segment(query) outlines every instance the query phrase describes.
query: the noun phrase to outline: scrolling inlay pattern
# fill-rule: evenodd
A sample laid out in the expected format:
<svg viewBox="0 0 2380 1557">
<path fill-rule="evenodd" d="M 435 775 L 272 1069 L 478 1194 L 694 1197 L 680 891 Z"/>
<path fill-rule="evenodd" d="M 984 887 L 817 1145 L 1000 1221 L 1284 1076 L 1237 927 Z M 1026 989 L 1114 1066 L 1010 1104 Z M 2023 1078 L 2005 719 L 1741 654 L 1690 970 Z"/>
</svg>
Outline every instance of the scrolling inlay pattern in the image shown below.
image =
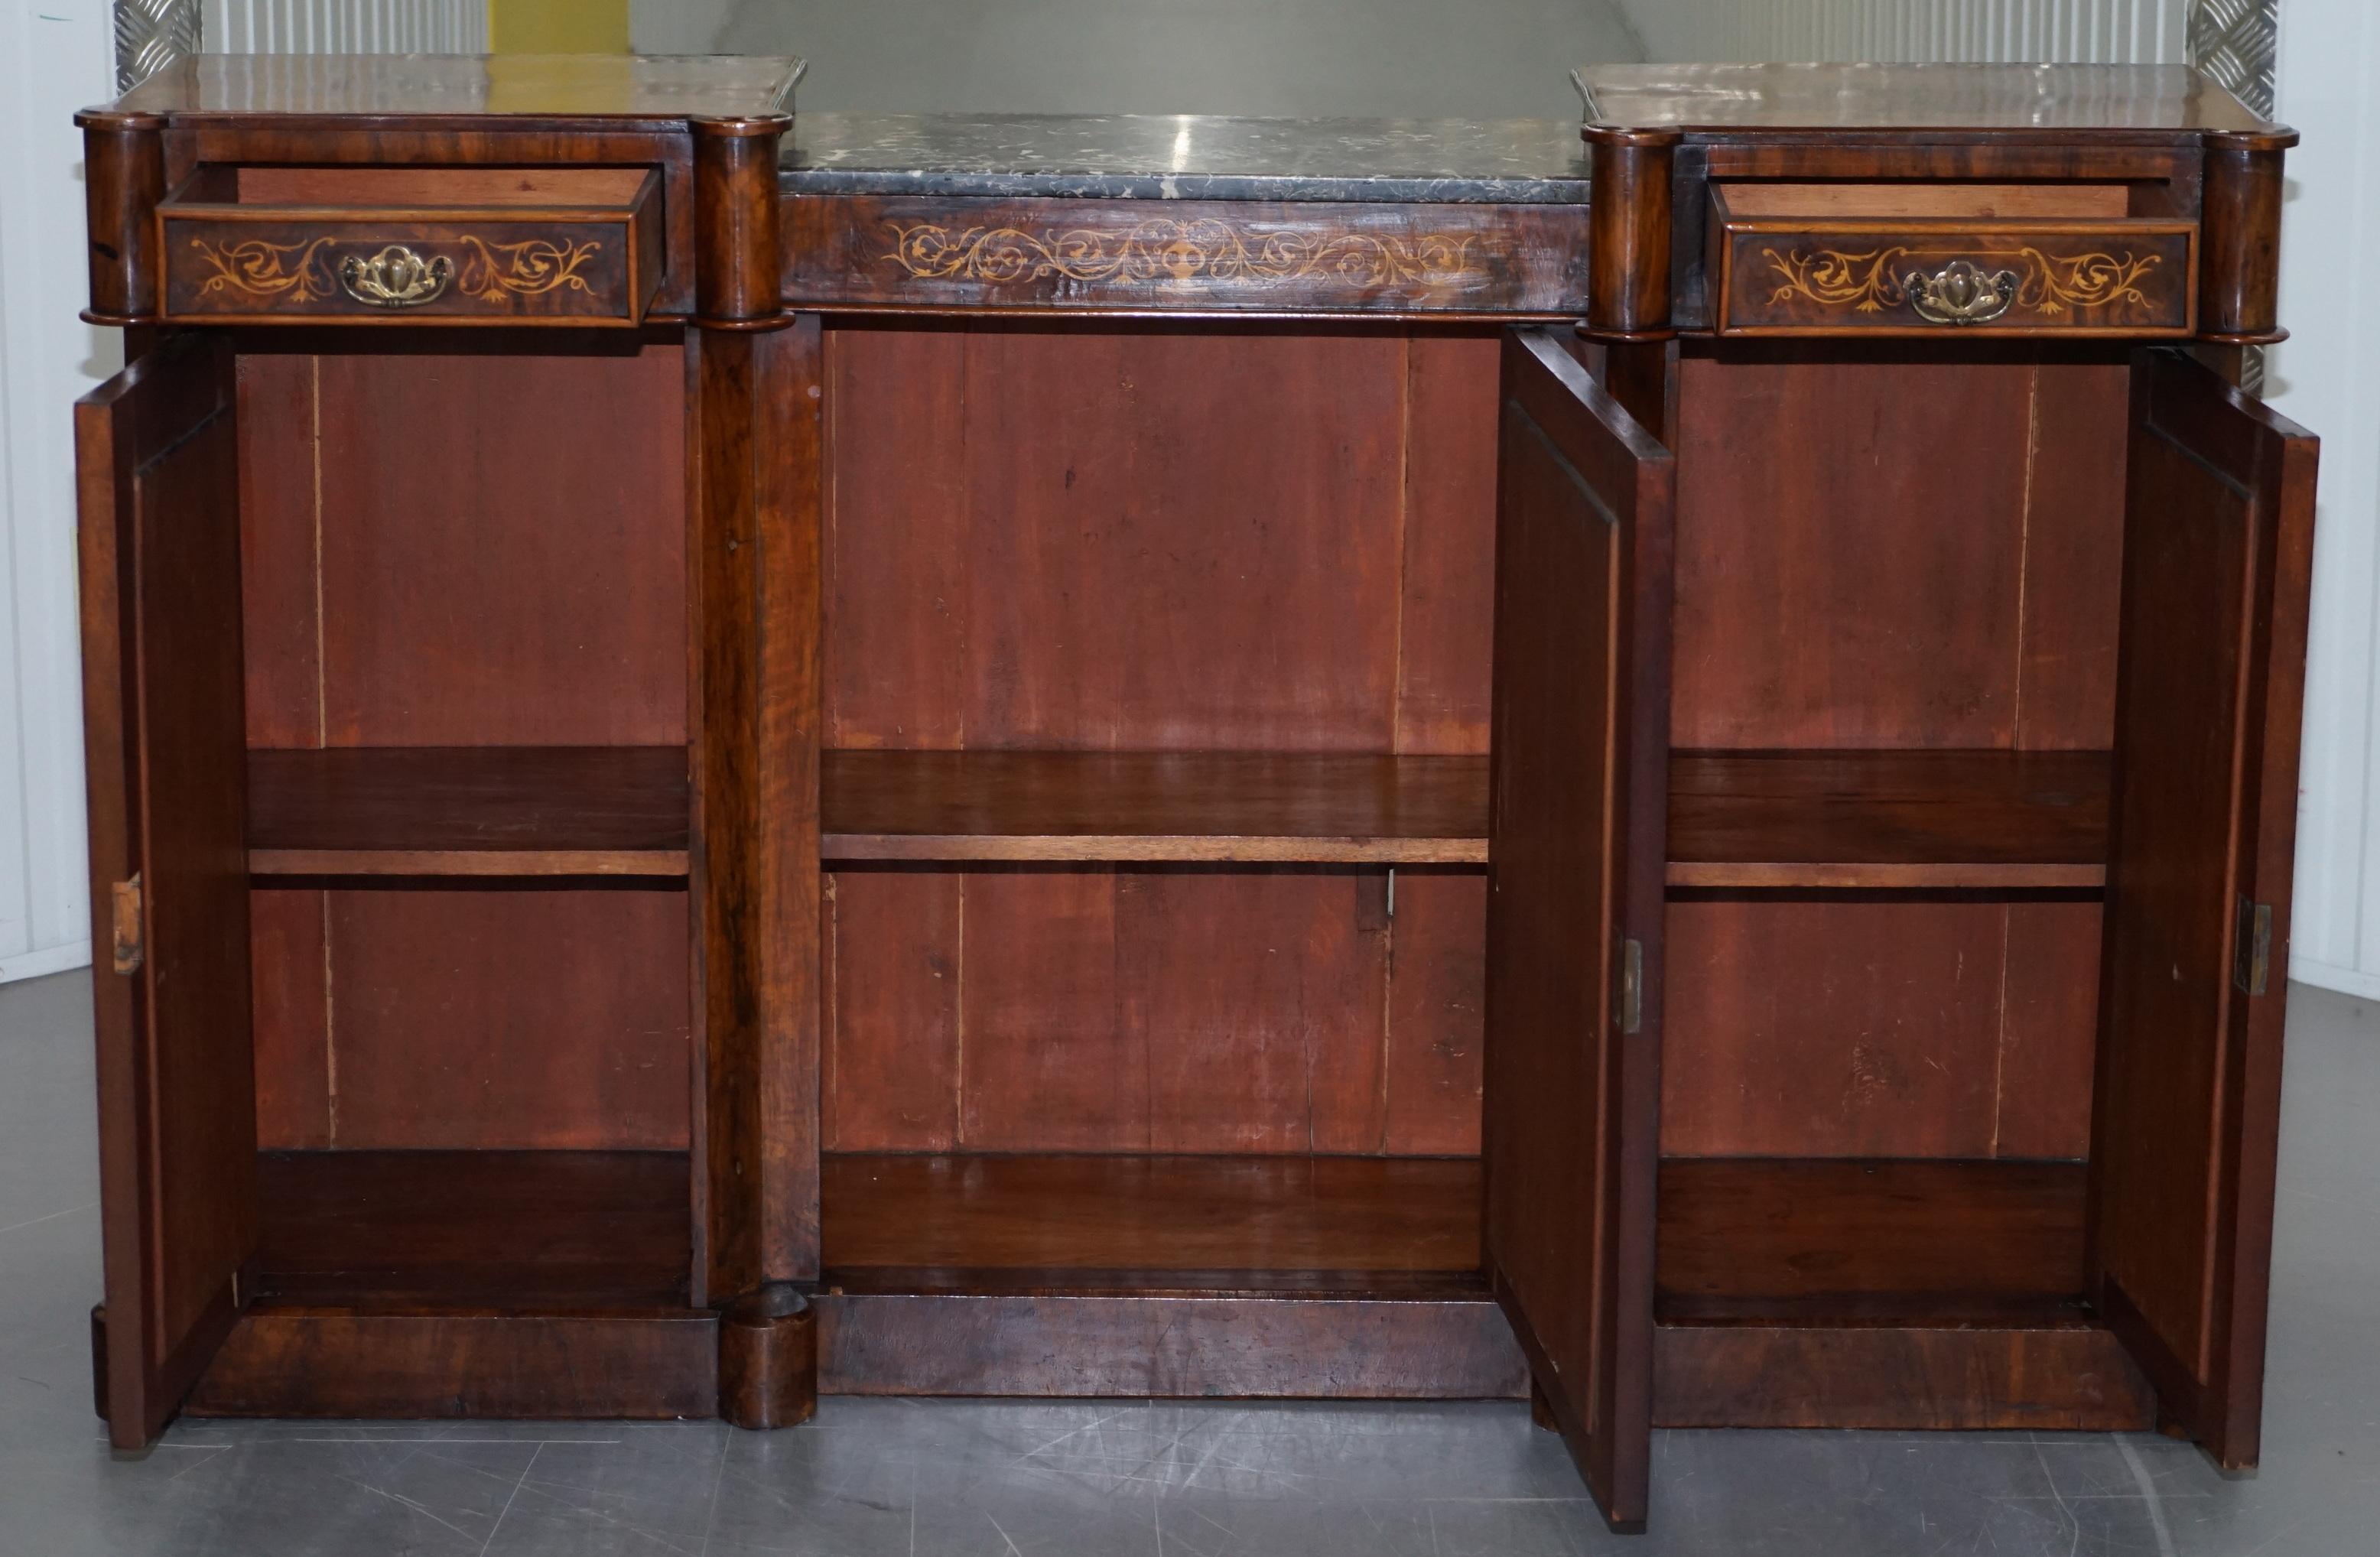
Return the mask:
<svg viewBox="0 0 2380 1557">
<path fill-rule="evenodd" d="M 2119 259 L 2101 251 L 2055 258 L 2029 245 L 2010 251 L 1955 250 L 1961 259 L 2017 261 L 2019 282 L 2014 306 L 2049 317 L 2124 303 L 2146 307 L 2152 302 L 2139 285 L 2163 257 L 2127 252 Z M 1769 265 L 1784 280 L 1771 295 L 1772 303 L 1785 303 L 1799 298 L 1828 308 L 1851 307 L 1862 313 L 1878 313 L 1908 303 L 1910 274 L 1897 270 L 1926 257 L 1917 249 L 1897 245 L 1856 254 L 1835 250 L 1763 249 Z"/>
<path fill-rule="evenodd" d="M 251 301 L 271 304 L 302 304 L 334 296 L 335 269 L 322 252 L 334 241 L 327 237 L 290 245 L 256 238 L 219 245 L 193 237 L 191 245 L 212 272 L 201 285 L 200 295 L 236 293 Z M 568 288 L 591 295 L 592 289 L 583 272 L 603 248 L 600 241 L 557 243 L 542 238 L 496 244 L 467 234 L 457 240 L 467 253 L 457 277 L 459 290 L 488 303 L 503 303 L 509 296 L 530 297 Z"/>
<path fill-rule="evenodd" d="M 1033 233 L 1011 226 L 954 229 L 941 225 L 889 225 L 895 242 L 885 257 L 916 278 L 998 284 L 1060 277 L 1076 282 L 1140 284 L 1198 281 L 1261 286 L 1322 278 L 1355 286 L 1415 286 L 1433 290 L 1474 286 L 1488 278 L 1472 250 L 1483 241 L 1478 234 L 1401 235 L 1242 226 L 1218 219 L 1154 218 L 1118 232 L 1078 229 Z"/>
<path fill-rule="evenodd" d="M 601 242 L 589 241 L 561 245 L 540 238 L 508 244 L 492 244 L 468 234 L 460 241 L 472 254 L 460 277 L 463 289 L 490 302 L 501 302 L 508 293 L 528 296 L 566 288 L 591 293 L 588 280 L 579 273 L 602 248 Z"/>
<path fill-rule="evenodd" d="M 279 244 L 257 238 L 220 246 L 194 237 L 190 244 L 213 272 L 200 286 L 201 296 L 233 291 L 257 300 L 303 302 L 332 296 L 332 277 L 328 267 L 318 263 L 321 251 L 333 240 L 324 237 L 300 244 Z"/>
</svg>

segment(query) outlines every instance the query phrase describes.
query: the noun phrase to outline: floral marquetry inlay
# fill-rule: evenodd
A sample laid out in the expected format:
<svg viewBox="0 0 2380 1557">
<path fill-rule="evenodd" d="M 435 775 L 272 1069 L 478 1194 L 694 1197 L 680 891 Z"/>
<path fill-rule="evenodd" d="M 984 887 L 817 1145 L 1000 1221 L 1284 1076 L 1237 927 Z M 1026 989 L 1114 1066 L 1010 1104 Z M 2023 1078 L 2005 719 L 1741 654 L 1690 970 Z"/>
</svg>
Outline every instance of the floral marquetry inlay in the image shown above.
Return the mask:
<svg viewBox="0 0 2380 1557">
<path fill-rule="evenodd" d="M 437 302 L 451 274 L 456 295 L 492 305 L 567 291 L 594 296 L 589 273 L 606 246 L 601 242 L 533 238 L 507 243 L 467 233 L 442 242 L 458 252 L 449 256 L 393 244 L 377 249 L 369 241 L 340 257 L 332 236 L 288 244 L 256 238 L 220 243 L 195 237 L 188 241 L 205 269 L 198 295 L 234 298 L 246 305 L 298 309 L 337 296 L 343 275 L 355 300 L 379 307 L 415 307 Z M 393 279 L 402 269 L 407 281 L 399 290 Z"/>
<path fill-rule="evenodd" d="M 1150 218 L 1123 230 L 1070 229 L 1035 232 L 1014 226 L 889 225 L 894 240 L 886 257 L 914 278 L 997 284 L 1059 278 L 1075 282 L 1122 284 L 1202 283 L 1262 286 L 1321 278 L 1350 286 L 1450 289 L 1474 286 L 1487 279 L 1479 234 L 1401 234 L 1245 225 L 1213 218 Z"/>
<path fill-rule="evenodd" d="M 531 296 L 565 288 L 589 293 L 591 289 L 582 272 L 603 247 L 597 241 L 559 244 L 540 238 L 516 243 L 491 243 L 468 234 L 459 240 L 470 253 L 459 281 L 464 290 L 489 302 L 503 302 L 507 294 Z"/>
<path fill-rule="evenodd" d="M 326 237 L 298 244 L 279 244 L 257 238 L 219 245 L 194 237 L 190 244 L 212 272 L 200 287 L 202 296 L 235 292 L 253 300 L 278 302 L 304 302 L 331 296 L 334 283 L 328 267 L 317 263 L 322 251 L 333 241 Z"/>
<path fill-rule="evenodd" d="M 1921 267 L 1949 260 L 2006 266 L 2016 277 L 2014 308 L 2050 317 L 2123 303 L 2147 309 L 2154 304 L 2141 285 L 2162 262 L 2163 255 L 2126 252 L 2119 258 L 2103 251 L 2056 257 L 2030 245 L 2004 251 L 1975 249 L 1931 251 L 1896 245 L 1856 253 L 1829 249 L 1763 249 L 1767 265 L 1781 281 L 1770 295 L 1771 303 L 1783 304 L 1798 299 L 1828 307 L 1874 314 L 1905 305 L 1925 278 Z"/>
</svg>

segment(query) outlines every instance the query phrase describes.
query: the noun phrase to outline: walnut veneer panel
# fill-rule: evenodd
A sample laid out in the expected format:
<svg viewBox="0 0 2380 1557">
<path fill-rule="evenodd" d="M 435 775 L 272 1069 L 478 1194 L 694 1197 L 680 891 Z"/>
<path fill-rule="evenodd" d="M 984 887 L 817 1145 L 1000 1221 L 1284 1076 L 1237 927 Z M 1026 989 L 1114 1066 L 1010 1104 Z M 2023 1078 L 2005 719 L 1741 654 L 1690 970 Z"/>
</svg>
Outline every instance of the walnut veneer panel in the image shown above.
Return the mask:
<svg viewBox="0 0 2380 1557">
<path fill-rule="evenodd" d="M 157 208 L 163 318 L 212 323 L 638 323 L 658 286 L 663 266 L 662 176 L 654 168 L 568 169 L 552 179 L 513 170 L 371 168 L 254 178 L 239 168 L 205 164 Z"/>
<path fill-rule="evenodd" d="M 1730 213 L 1724 200 L 1714 199 L 1712 325 L 1721 335 L 2098 335 L 2143 337 L 2187 335 L 2194 325 L 2197 271 L 2195 222 L 2107 221 L 1856 220 L 1813 214 L 1749 217 Z"/>
<path fill-rule="evenodd" d="M 974 197 L 811 194 L 787 201 L 784 296 L 794 308 L 1093 310 L 1438 313 L 1565 317 L 1581 312 L 1586 297 L 1586 212 L 1584 204 L 1410 203 L 1007 199 Z"/>
</svg>

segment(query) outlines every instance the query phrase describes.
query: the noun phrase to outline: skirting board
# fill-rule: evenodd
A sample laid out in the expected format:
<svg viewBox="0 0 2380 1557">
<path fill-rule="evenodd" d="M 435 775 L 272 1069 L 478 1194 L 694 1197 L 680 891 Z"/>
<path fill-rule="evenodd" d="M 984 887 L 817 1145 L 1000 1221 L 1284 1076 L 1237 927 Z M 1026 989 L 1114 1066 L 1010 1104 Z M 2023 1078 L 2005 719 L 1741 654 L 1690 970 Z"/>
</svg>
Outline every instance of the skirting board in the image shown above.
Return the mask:
<svg viewBox="0 0 2380 1557">
<path fill-rule="evenodd" d="M 88 967 L 91 962 L 91 942 L 85 940 L 0 958 L 0 984 L 26 980 Z"/>
</svg>

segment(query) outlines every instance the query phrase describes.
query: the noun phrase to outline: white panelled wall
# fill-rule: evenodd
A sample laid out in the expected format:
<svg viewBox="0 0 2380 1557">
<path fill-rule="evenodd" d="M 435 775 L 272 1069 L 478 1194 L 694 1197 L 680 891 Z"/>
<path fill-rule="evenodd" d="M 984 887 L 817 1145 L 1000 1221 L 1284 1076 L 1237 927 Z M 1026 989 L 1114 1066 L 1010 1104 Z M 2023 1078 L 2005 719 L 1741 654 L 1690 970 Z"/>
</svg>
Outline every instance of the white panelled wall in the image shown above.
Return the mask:
<svg viewBox="0 0 2380 1557">
<path fill-rule="evenodd" d="M 487 0 L 202 0 L 201 46 L 207 51 L 224 53 L 479 53 L 488 46 Z"/>
<path fill-rule="evenodd" d="M 2276 115 L 2304 136 L 2289 159 L 2279 316 L 2296 334 L 2269 354 L 2266 393 L 2277 407 L 2324 437 L 2316 541 L 2291 971 L 2300 979 L 2367 997 L 2380 997 L 2380 831 L 2371 820 L 2380 796 L 2379 664 L 2374 616 L 2380 591 L 2380 302 L 2356 283 L 2380 233 L 2380 10 L 2369 0 L 2281 0 Z"/>
<path fill-rule="evenodd" d="M 2174 63 L 2185 62 L 2189 0 L 1618 0 L 1656 61 L 1915 61 Z"/>
<path fill-rule="evenodd" d="M 76 316 L 86 299 L 80 137 L 71 114 L 114 96 L 114 47 L 110 0 L 44 0 L 0 8 L 0 981 L 87 964 L 91 933 L 84 852 L 71 404 L 118 361 L 117 333 L 84 326 Z"/>
</svg>

